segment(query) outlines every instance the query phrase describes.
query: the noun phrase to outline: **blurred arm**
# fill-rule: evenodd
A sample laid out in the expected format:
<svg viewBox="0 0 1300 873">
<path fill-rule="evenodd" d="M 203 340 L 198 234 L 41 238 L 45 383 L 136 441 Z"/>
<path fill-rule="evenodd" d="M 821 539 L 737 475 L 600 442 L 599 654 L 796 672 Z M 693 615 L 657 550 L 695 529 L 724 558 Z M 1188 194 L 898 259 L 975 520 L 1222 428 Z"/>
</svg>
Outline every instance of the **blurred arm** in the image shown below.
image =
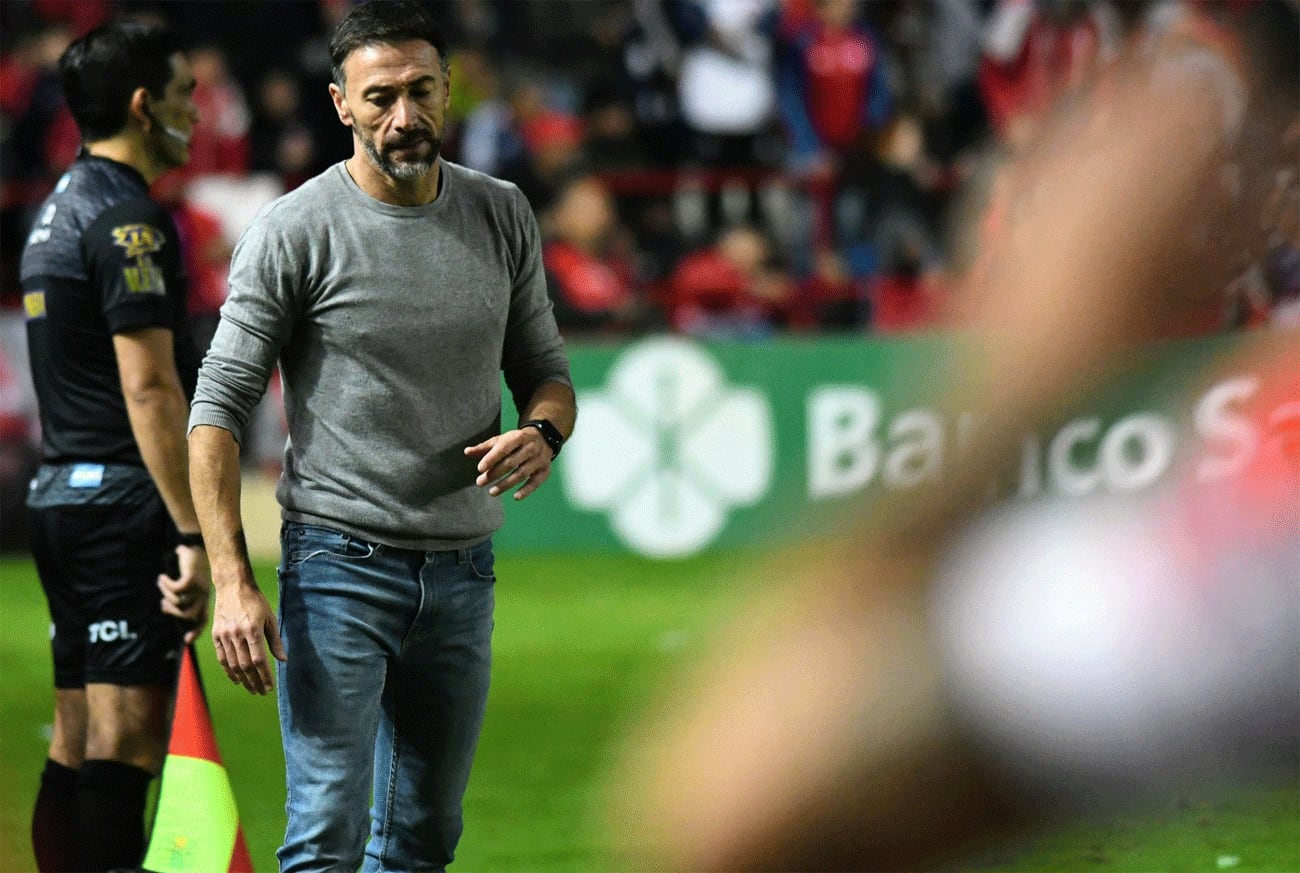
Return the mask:
<svg viewBox="0 0 1300 873">
<path fill-rule="evenodd" d="M 1166 315 L 1169 290 L 1197 278 L 1184 269 L 1186 229 L 1219 152 L 1223 107 L 1215 88 L 1190 80 L 1153 95 L 1141 74 L 1119 88 L 1099 114 L 1084 110 L 1053 131 L 1015 180 L 1025 197 L 983 276 L 962 293 L 987 343 L 957 362 L 950 400 L 988 413 L 988 421 L 943 492 L 888 502 L 871 513 L 854 541 L 805 549 L 784 575 L 795 582 L 750 609 L 684 692 L 678 688 L 667 716 L 643 741 L 634 759 L 646 832 L 638 835 L 658 862 L 685 869 L 894 869 L 923 867 L 1017 823 L 1017 812 L 964 743 L 950 716 L 925 627 L 925 591 L 934 563 L 949 538 L 984 498 L 991 474 L 1011 460 L 1021 434 L 1089 386 Z"/>
</svg>

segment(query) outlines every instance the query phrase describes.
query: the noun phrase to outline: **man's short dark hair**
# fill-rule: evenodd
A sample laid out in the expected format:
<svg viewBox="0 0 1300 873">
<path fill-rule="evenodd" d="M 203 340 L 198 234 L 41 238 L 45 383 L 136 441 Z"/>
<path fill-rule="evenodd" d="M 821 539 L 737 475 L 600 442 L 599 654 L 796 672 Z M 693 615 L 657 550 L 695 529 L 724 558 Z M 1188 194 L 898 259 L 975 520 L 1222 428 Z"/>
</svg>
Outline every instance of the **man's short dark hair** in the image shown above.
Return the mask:
<svg viewBox="0 0 1300 873">
<path fill-rule="evenodd" d="M 180 51 L 179 43 L 171 32 L 160 26 L 128 21 L 111 24 L 94 30 L 72 43 L 60 57 L 59 70 L 65 100 L 85 142 L 94 142 L 115 136 L 125 128 L 131 96 L 138 87 L 144 87 L 151 96 L 161 99 L 174 73 L 170 58 Z"/>
<path fill-rule="evenodd" d="M 333 81 L 340 89 L 345 87 L 346 79 L 342 64 L 353 51 L 370 44 L 390 44 L 419 39 L 431 44 L 437 51 L 441 67 L 446 71 L 448 64 L 445 39 L 433 16 L 419 4 L 405 0 L 371 0 L 353 8 L 335 29 L 329 44 Z"/>
</svg>

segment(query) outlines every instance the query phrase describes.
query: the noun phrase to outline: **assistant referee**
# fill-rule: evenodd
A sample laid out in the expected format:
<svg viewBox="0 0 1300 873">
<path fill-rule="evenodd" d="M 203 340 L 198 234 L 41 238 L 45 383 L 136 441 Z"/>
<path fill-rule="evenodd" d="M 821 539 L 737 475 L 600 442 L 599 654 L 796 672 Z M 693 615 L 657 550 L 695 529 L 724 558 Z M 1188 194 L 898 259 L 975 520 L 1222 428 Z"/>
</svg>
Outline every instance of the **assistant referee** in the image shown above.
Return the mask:
<svg viewBox="0 0 1300 873">
<path fill-rule="evenodd" d="M 40 209 L 23 251 L 21 273 L 30 361 L 40 408 L 43 461 L 28 496 L 31 544 L 50 610 L 56 707 L 52 740 L 33 814 L 31 841 L 40 871 L 101 871 L 139 866 L 144 847 L 143 814 L 148 784 L 160 770 L 166 749 L 166 714 L 180 647 L 206 617 L 210 574 L 188 485 L 185 427 L 199 360 L 186 324 L 186 284 L 176 228 L 167 212 L 149 197 L 150 182 L 188 159 L 190 133 L 196 120 L 193 73 L 172 37 L 163 29 L 127 22 L 98 29 L 70 45 L 59 63 L 65 98 L 84 139 L 83 152 Z M 173 554 L 178 570 L 163 574 Z"/>
</svg>

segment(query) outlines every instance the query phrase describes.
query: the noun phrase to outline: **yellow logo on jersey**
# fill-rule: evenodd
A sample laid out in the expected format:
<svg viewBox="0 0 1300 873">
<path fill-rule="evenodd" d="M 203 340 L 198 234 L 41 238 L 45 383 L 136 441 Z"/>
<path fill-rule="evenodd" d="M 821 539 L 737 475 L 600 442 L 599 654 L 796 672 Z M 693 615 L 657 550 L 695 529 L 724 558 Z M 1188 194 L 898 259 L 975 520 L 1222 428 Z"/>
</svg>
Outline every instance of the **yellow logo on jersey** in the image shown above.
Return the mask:
<svg viewBox="0 0 1300 873">
<path fill-rule="evenodd" d="M 164 274 L 149 255 L 160 250 L 166 240 L 165 235 L 153 226 L 145 224 L 130 224 L 113 228 L 111 232 L 114 240 L 114 244 L 123 248 L 127 258 L 135 260 L 135 264 L 123 267 L 123 276 L 128 289 L 134 293 L 147 293 L 162 294 L 166 292 Z"/>
<path fill-rule="evenodd" d="M 111 232 L 113 236 L 115 245 L 125 248 L 127 258 L 138 258 L 160 250 L 167 239 L 158 229 L 146 224 L 131 224 L 113 228 Z"/>
<path fill-rule="evenodd" d="M 164 294 L 166 291 L 164 273 L 154 262 L 152 258 L 145 256 L 138 258 L 135 266 L 128 266 L 123 269 L 123 276 L 129 290 L 134 293 L 145 293 Z"/>
<path fill-rule="evenodd" d="M 45 291 L 34 291 L 23 294 L 23 303 L 27 319 L 36 319 L 46 316 Z"/>
</svg>

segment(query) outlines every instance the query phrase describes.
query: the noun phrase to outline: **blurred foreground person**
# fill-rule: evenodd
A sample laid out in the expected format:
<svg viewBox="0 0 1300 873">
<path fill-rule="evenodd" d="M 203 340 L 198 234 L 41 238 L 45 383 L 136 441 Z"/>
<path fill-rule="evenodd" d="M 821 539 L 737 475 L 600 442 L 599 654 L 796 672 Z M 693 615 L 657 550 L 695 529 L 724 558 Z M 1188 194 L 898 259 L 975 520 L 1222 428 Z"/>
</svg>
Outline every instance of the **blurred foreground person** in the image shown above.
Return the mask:
<svg viewBox="0 0 1300 873">
<path fill-rule="evenodd" d="M 1205 376 L 1228 389 L 1241 416 L 1181 463 L 1171 488 L 1137 498 L 984 509 L 1001 473 L 1014 465 L 1023 435 L 1058 418 L 1084 393 L 1134 364 L 1140 343 L 1162 334 L 1165 321 L 1220 290 L 1266 238 L 1278 169 L 1295 161 L 1300 37 L 1295 4 L 1267 3 L 1190 6 L 1174 24 L 1143 36 L 1091 92 L 1059 115 L 1008 174 L 1011 209 L 961 291 L 959 307 L 981 337 L 956 359 L 946 406 L 983 416 L 969 447 L 934 490 L 881 500 L 855 536 L 810 546 L 771 574 L 795 580 L 769 593 L 731 629 L 665 715 L 633 741 L 632 840 L 659 865 L 688 869 L 916 869 L 957 862 L 982 846 L 1063 813 L 1120 802 L 1202 778 L 1221 784 L 1263 773 L 1293 779 L 1296 769 L 1297 583 L 1300 579 L 1300 374 L 1296 331 L 1260 334 Z"/>
<path fill-rule="evenodd" d="M 40 408 L 43 462 L 28 492 L 32 550 L 50 609 L 55 691 L 54 731 L 31 826 L 34 852 L 40 871 L 99 871 L 139 864 L 144 848 L 143 816 L 149 783 L 160 772 L 166 751 L 168 702 L 176 681 L 180 645 L 206 617 L 210 573 L 189 488 L 184 433 L 198 361 L 187 321 L 187 285 L 177 228 L 164 207 L 149 197 L 149 185 L 166 171 L 185 164 L 197 113 L 192 97 L 195 81 L 187 60 L 169 32 L 137 23 L 98 28 L 70 45 L 59 61 L 64 95 L 84 141 L 83 151 L 43 204 L 23 251 L 21 269 L 30 361 Z"/>
</svg>

